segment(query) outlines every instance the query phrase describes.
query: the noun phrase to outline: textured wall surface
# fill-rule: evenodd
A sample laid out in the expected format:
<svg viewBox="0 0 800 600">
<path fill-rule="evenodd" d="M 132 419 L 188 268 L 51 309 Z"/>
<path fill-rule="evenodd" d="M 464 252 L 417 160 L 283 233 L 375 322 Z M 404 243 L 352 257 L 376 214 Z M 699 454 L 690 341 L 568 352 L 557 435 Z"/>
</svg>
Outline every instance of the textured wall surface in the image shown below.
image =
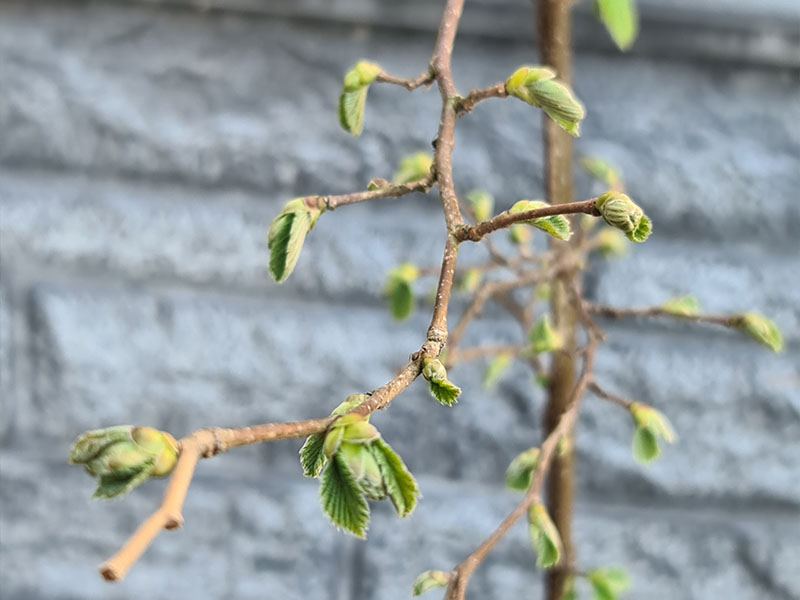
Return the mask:
<svg viewBox="0 0 800 600">
<path fill-rule="evenodd" d="M 160 537 L 122 584 L 103 584 L 94 570 L 156 505 L 164 484 L 152 481 L 122 501 L 90 504 L 91 482 L 79 469 L 64 465 L 69 443 L 82 430 L 124 422 L 151 424 L 182 434 L 195 428 L 322 416 L 348 394 L 377 387 L 418 347 L 425 332 L 427 305 L 405 324 L 391 322 L 380 296 L 386 270 L 402 260 L 434 265 L 441 257 L 443 220 L 435 196 L 379 201 L 327 213 L 309 238 L 294 275 L 279 288 L 267 279 L 264 241 L 267 224 L 286 200 L 302 193 L 339 193 L 361 189 L 372 176 L 389 176 L 401 154 L 428 147 L 438 120 L 438 93 L 382 87 L 370 91 L 364 135 L 355 141 L 338 128 L 334 111 L 342 72 L 359 57 L 370 57 L 395 74 L 416 75 L 427 62 L 434 35 L 223 10 L 207 12 L 137 3 L 0 3 L 0 596 L 11 599 L 171 598 L 404 599 L 418 571 L 451 567 L 487 535 L 517 500 L 501 486 L 505 466 L 516 453 L 538 441 L 542 398 L 521 366 L 494 391 L 482 391 L 475 368 L 452 372 L 466 394 L 452 411 L 436 406 L 418 382 L 373 420 L 419 477 L 425 499 L 412 517 L 400 522 L 383 506 L 375 506 L 369 540 L 361 543 L 334 532 L 319 508 L 316 482 L 302 479 L 296 457 L 299 441 L 242 449 L 200 465 L 185 506 L 186 528 Z M 800 599 L 800 339 L 800 256 L 800 89 L 797 69 L 583 52 L 576 58 L 576 89 L 589 107 L 578 152 L 603 155 L 616 163 L 656 224 L 653 238 L 620 261 L 593 264 L 586 288 L 594 299 L 624 305 L 656 304 L 676 294 L 695 293 L 709 313 L 757 309 L 775 318 L 787 337 L 787 350 L 776 356 L 728 331 L 651 322 L 608 323 L 609 340 L 598 357 L 600 378 L 612 390 L 654 404 L 670 416 L 681 438 L 654 466 L 643 470 L 631 460 L 629 419 L 613 406 L 588 400 L 577 439 L 581 462 L 577 534 L 581 565 L 626 564 L 635 579 L 631 599 Z M 487 102 L 458 123 L 455 172 L 460 191 L 481 184 L 506 207 L 519 198 L 541 196 L 540 121 L 527 106 L 512 100 Z M 519 526 L 476 573 L 473 598 L 537 597 L 539 582 L 523 526 Z M 493 83 L 534 57 L 529 44 L 467 36 L 457 42 L 453 68 L 460 89 Z M 469 335 L 472 342 L 517 341 L 518 332 L 491 311 Z M 578 173 L 579 196 L 597 191 Z M 462 258 L 481 260 L 480 248 L 468 248 Z"/>
</svg>

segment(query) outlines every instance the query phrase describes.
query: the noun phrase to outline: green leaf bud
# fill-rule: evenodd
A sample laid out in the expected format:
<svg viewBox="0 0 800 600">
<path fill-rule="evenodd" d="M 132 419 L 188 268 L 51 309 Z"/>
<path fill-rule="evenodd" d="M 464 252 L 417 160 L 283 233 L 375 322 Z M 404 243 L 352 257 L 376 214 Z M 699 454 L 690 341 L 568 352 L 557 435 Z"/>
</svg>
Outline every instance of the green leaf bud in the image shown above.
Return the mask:
<svg viewBox="0 0 800 600">
<path fill-rule="evenodd" d="M 624 191 L 624 185 L 621 177 L 617 169 L 607 162 L 602 159 L 595 157 L 582 157 L 579 162 L 586 172 L 596 179 L 602 182 L 611 190 Z"/>
<path fill-rule="evenodd" d="M 675 297 L 665 302 L 660 306 L 663 310 L 671 314 L 679 316 L 690 316 L 697 315 L 700 309 L 698 300 L 695 296 L 687 295 L 688 296 Z"/>
<path fill-rule="evenodd" d="M 551 326 L 549 315 L 543 315 L 534 326 L 529 335 L 529 339 L 534 353 L 538 353 L 551 352 L 562 348 L 564 341 L 562 335 Z"/>
<path fill-rule="evenodd" d="M 338 450 L 337 455 L 347 467 L 364 495 L 368 498 L 374 500 L 383 500 L 387 495 L 382 474 L 370 448 L 365 444 L 343 441 Z"/>
<path fill-rule="evenodd" d="M 596 15 L 606 28 L 612 39 L 619 49 L 624 51 L 630 48 L 638 35 L 638 16 L 635 0 L 594 0 L 594 11 Z"/>
<path fill-rule="evenodd" d="M 340 446 L 344 435 L 344 427 L 332 427 L 326 434 L 324 439 L 323 452 L 326 459 L 330 460 L 332 456 L 336 453 Z"/>
<path fill-rule="evenodd" d="M 446 370 L 444 366 L 439 360 L 426 357 L 423 362 L 422 376 L 429 382 L 430 392 L 436 400 L 442 405 L 449 406 L 457 402 L 457 399 L 461 392 L 461 389 L 448 380 Z"/>
<path fill-rule="evenodd" d="M 346 73 L 343 83 L 343 90 L 339 97 L 338 112 L 340 124 L 347 131 L 356 136 L 361 134 L 363 127 L 363 119 L 368 87 L 382 71 L 377 64 L 366 61 L 360 61 Z"/>
<path fill-rule="evenodd" d="M 533 503 L 528 510 L 529 534 L 537 556 L 537 566 L 541 568 L 549 568 L 555 566 L 559 563 L 563 550 L 561 538 L 546 509 L 541 503 Z"/>
<path fill-rule="evenodd" d="M 563 215 L 553 215 L 550 216 L 527 220 L 522 222 L 533 226 L 547 233 L 556 238 L 564 241 L 569 240 L 572 234 L 569 220 Z M 547 202 L 536 200 L 519 200 L 508 211 L 510 215 L 550 206 Z"/>
<path fill-rule="evenodd" d="M 412 283 L 419 277 L 419 269 L 414 265 L 410 263 L 404 263 L 389 271 L 386 287 L 384 292 L 389 302 L 390 311 L 393 317 L 399 321 L 406 319 L 412 313 L 414 306 L 414 297 Z"/>
<path fill-rule="evenodd" d="M 383 178 L 373 178 L 368 182 L 367 189 L 369 191 L 374 191 L 386 187 L 391 184 L 385 179 Z"/>
<path fill-rule="evenodd" d="M 592 587 L 593 595 L 595 600 L 617 600 L 620 594 L 630 587 L 630 581 L 628 576 L 624 569 L 617 567 L 607 567 L 594 569 L 587 572 L 586 577 Z"/>
<path fill-rule="evenodd" d="M 506 486 L 511 489 L 523 491 L 527 490 L 530 485 L 532 472 L 537 468 L 540 452 L 538 448 L 534 447 L 526 450 L 515 457 L 509 465 L 506 472 Z"/>
<path fill-rule="evenodd" d="M 778 353 L 782 351 L 784 344 L 782 335 L 776 323 L 773 321 L 757 313 L 751 312 L 733 316 L 730 321 L 731 325 L 745 332 L 754 340 L 770 348 L 773 352 Z"/>
<path fill-rule="evenodd" d="M 354 443 L 367 443 L 381 436 L 376 428 L 365 420 L 352 423 L 345 426 L 344 429 L 343 441 Z"/>
<path fill-rule="evenodd" d="M 410 183 L 425 178 L 430 172 L 433 162 L 432 156 L 426 152 L 417 152 L 406 156 L 401 159 L 397 170 L 394 175 L 393 179 L 394 183 L 399 184 Z"/>
<path fill-rule="evenodd" d="M 431 589 L 437 587 L 447 587 L 453 574 L 438 570 L 429 570 L 420 574 L 416 579 L 412 587 L 412 592 L 413 596 L 418 596 Z"/>
<path fill-rule="evenodd" d="M 511 75 L 506 82 L 506 90 L 508 94 L 517 97 L 531 105 L 542 108 L 548 116 L 567 132 L 574 136 L 579 136 L 579 124 L 585 115 L 585 110 L 570 88 L 563 83 L 555 79 L 555 72 L 545 67 L 531 67 L 525 66 L 520 68 Z"/>
<path fill-rule="evenodd" d="M 669 443 L 673 443 L 677 437 L 667 417 L 651 406 L 642 403 L 634 402 L 629 405 L 629 410 L 636 427 L 633 440 L 633 450 L 634 458 L 639 462 L 645 464 L 651 462 L 661 454 L 658 440 L 662 439 Z"/>
<path fill-rule="evenodd" d="M 486 220 L 493 214 L 494 206 L 494 200 L 492 196 L 483 190 L 473 190 L 467 194 L 466 198 L 470 208 L 477 222 Z"/>
<path fill-rule="evenodd" d="M 275 281 L 281 283 L 290 275 L 296 264 L 306 237 L 313 228 L 323 210 L 309 207 L 304 198 L 297 198 L 288 202 L 272 222 L 269 229 L 267 243 L 270 252 L 269 271 Z"/>
<path fill-rule="evenodd" d="M 603 256 L 608 257 L 619 256 L 625 254 L 628 249 L 628 243 L 623 233 L 615 229 L 604 228 L 602 231 L 598 232 L 594 239 L 594 242 L 597 249 Z"/>
<path fill-rule="evenodd" d="M 630 241 L 643 242 L 651 234 L 652 224 L 641 208 L 637 205 L 625 194 L 619 192 L 609 191 L 599 197 L 594 205 L 605 221 L 610 225 L 624 232 Z"/>
<path fill-rule="evenodd" d="M 511 365 L 513 360 L 513 355 L 507 352 L 502 352 L 493 357 L 488 363 L 484 373 L 483 382 L 484 388 L 490 388 L 494 386 Z"/>
</svg>

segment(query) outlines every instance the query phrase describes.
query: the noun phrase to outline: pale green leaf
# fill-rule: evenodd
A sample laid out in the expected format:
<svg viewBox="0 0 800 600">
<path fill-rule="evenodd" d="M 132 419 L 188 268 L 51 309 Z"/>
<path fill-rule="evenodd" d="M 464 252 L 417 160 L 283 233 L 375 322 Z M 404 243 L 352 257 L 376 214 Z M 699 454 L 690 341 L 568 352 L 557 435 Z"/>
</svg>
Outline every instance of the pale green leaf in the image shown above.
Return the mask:
<svg viewBox="0 0 800 600">
<path fill-rule="evenodd" d="M 698 314 L 700 309 L 698 300 L 695 296 L 689 295 L 670 299 L 661 305 L 661 308 L 668 313 L 680 316 L 690 316 Z"/>
<path fill-rule="evenodd" d="M 511 365 L 513 360 L 513 355 L 506 352 L 502 352 L 491 358 L 486 367 L 483 378 L 483 384 L 485 388 L 492 388 L 507 371 Z"/>
<path fill-rule="evenodd" d="M 628 407 L 636 426 L 648 428 L 657 438 L 663 439 L 669 443 L 674 442 L 677 436 L 668 418 L 662 413 L 650 405 L 638 402 L 633 402 Z"/>
<path fill-rule="evenodd" d="M 461 393 L 461 389 L 457 386 L 445 378 L 444 380 L 431 380 L 429 383 L 431 393 L 436 400 L 441 404 L 449 407 L 458 402 L 457 399 Z"/>
<path fill-rule="evenodd" d="M 413 596 L 418 596 L 427 591 L 435 587 L 444 587 L 448 585 L 452 575 L 449 573 L 437 570 L 429 570 L 420 574 L 415 581 L 412 587 L 412 592 Z"/>
<path fill-rule="evenodd" d="M 595 582 L 601 582 L 604 589 L 612 594 L 611 598 L 617 598 L 619 594 L 630 587 L 630 579 L 624 568 L 613 566 L 590 570 L 587 574 L 588 580 L 594 585 Z"/>
<path fill-rule="evenodd" d="M 569 220 L 563 215 L 554 215 L 523 221 L 520 223 L 526 223 L 546 232 L 552 236 L 564 241 L 569 240 L 572 234 Z M 511 207 L 508 212 L 513 214 L 550 206 L 549 204 L 543 201 L 535 200 L 520 200 Z"/>
<path fill-rule="evenodd" d="M 339 97 L 338 112 L 340 125 L 347 131 L 355 136 L 359 136 L 363 129 L 363 120 L 366 100 L 368 91 L 368 86 L 363 88 L 349 92 L 342 92 Z"/>
<path fill-rule="evenodd" d="M 394 183 L 401 184 L 417 181 L 426 177 L 430 172 L 433 162 L 433 158 L 429 153 L 423 152 L 417 152 L 410 155 L 403 157 L 400 161 L 398 169 L 394 175 L 393 179 Z"/>
<path fill-rule="evenodd" d="M 595 0 L 594 6 L 596 14 L 608 31 L 615 44 L 623 51 L 629 49 L 637 37 L 639 24 L 635 0 Z"/>
<path fill-rule="evenodd" d="M 126 494 L 145 481 L 150 478 L 153 466 L 155 462 L 155 456 L 141 465 L 139 469 L 134 472 L 129 472 L 125 477 L 118 473 L 110 473 L 104 474 L 99 477 L 98 486 L 93 495 L 93 498 L 103 498 L 108 499 Z"/>
<path fill-rule="evenodd" d="M 551 326 L 549 315 L 545 314 L 538 320 L 529 334 L 529 338 L 532 348 L 535 353 L 541 353 L 554 351 L 563 347 L 563 338 L 561 334 Z"/>
<path fill-rule="evenodd" d="M 398 454 L 381 437 L 370 443 L 370 448 L 379 466 L 387 492 L 399 516 L 404 517 L 411 513 L 416 506 L 420 492 L 416 481 Z"/>
<path fill-rule="evenodd" d="M 515 457 L 509 465 L 506 472 L 506 486 L 511 489 L 522 491 L 527 490 L 530 485 L 532 472 L 536 469 L 540 453 L 539 449 L 534 447 L 524 451 Z"/>
<path fill-rule="evenodd" d="M 291 274 L 298 260 L 305 238 L 314 225 L 321 212 L 319 209 L 312 209 L 305 202 L 303 198 L 298 198 L 287 203 L 280 213 L 271 223 L 268 235 L 268 248 L 270 252 L 269 271 L 276 282 L 281 283 Z"/>
<path fill-rule="evenodd" d="M 466 199 L 475 218 L 478 222 L 486 220 L 493 214 L 494 206 L 494 200 L 492 196 L 483 190 L 473 190 L 467 194 Z"/>
<path fill-rule="evenodd" d="M 317 477 L 321 471 L 325 461 L 325 456 L 323 450 L 325 437 L 325 433 L 318 433 L 308 437 L 300 450 L 300 459 L 305 477 Z"/>
<path fill-rule="evenodd" d="M 626 233 L 626 235 L 630 241 L 639 243 L 645 241 L 650 235 L 652 231 L 652 222 L 646 215 L 642 215 L 635 228 L 631 231 Z"/>
<path fill-rule="evenodd" d="M 322 473 L 320 489 L 320 497 L 323 510 L 335 526 L 362 538 L 365 536 L 369 520 L 369 507 L 357 483 L 344 462 L 337 454 L 328 462 Z"/>
<path fill-rule="evenodd" d="M 529 86 L 531 96 L 547 115 L 568 133 L 576 137 L 580 135 L 580 121 L 585 117 L 585 111 L 582 105 L 574 95 L 571 89 L 561 82 L 554 79 L 536 81 Z"/>
<path fill-rule="evenodd" d="M 386 291 L 390 312 L 395 320 L 401 321 L 407 318 L 412 313 L 414 306 L 414 297 L 412 288 L 409 282 L 400 280 L 392 280 L 387 286 Z"/>
<path fill-rule="evenodd" d="M 660 450 L 657 439 L 652 430 L 646 427 L 637 427 L 634 433 L 632 447 L 635 460 L 643 464 L 649 463 L 656 459 L 660 454 Z"/>
<path fill-rule="evenodd" d="M 559 563 L 562 552 L 562 544 L 560 536 L 545 507 L 540 503 L 535 503 L 529 508 L 528 515 L 530 537 L 537 555 L 537 566 L 541 568 L 551 568 Z"/>
<path fill-rule="evenodd" d="M 784 344 L 783 337 L 776 323 L 770 319 L 756 313 L 750 312 L 732 317 L 731 324 L 745 332 L 754 340 L 770 348 L 776 353 L 781 352 Z"/>
<path fill-rule="evenodd" d="M 341 444 L 344 433 L 344 427 L 332 427 L 325 435 L 323 446 L 323 456 L 329 460 L 336 452 Z"/>
<path fill-rule="evenodd" d="M 621 177 L 617 169 L 606 161 L 597 157 L 582 157 L 580 161 L 581 166 L 593 177 L 606 184 L 611 189 L 623 190 L 623 185 Z"/>
</svg>

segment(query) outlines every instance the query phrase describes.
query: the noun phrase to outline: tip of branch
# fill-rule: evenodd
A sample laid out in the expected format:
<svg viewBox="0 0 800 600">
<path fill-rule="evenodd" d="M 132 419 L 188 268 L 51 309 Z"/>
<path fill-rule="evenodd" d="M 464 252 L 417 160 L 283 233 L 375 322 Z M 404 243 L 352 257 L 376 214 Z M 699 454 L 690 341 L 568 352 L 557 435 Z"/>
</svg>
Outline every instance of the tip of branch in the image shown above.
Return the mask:
<svg viewBox="0 0 800 600">
<path fill-rule="evenodd" d="M 115 569 L 114 566 L 108 563 L 104 563 L 99 569 L 99 571 L 104 580 L 108 582 L 115 582 L 121 580 L 124 576 L 124 574 Z"/>
</svg>

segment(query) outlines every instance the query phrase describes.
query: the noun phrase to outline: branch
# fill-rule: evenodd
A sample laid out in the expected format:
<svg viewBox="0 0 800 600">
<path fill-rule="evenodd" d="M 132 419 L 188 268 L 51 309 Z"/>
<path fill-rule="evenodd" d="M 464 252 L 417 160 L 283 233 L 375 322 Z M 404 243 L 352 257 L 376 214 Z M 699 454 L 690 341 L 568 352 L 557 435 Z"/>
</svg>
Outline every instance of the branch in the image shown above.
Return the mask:
<svg viewBox="0 0 800 600">
<path fill-rule="evenodd" d="M 601 398 L 609 401 L 625 408 L 628 409 L 633 402 L 632 400 L 616 394 L 607 391 L 600 387 L 595 381 L 591 381 L 588 385 L 588 389 Z"/>
<path fill-rule="evenodd" d="M 389 184 L 373 190 L 369 190 L 347 194 L 323 196 L 310 196 L 305 199 L 305 203 L 311 208 L 333 210 L 340 206 L 358 203 L 375 199 L 394 197 L 399 197 L 414 192 L 427 192 L 435 183 L 436 177 L 432 173 L 422 179 L 404 184 Z"/>
<path fill-rule="evenodd" d="M 558 442 L 561 437 L 569 433 L 577 417 L 582 396 L 592 376 L 597 339 L 590 330 L 588 343 L 582 372 L 573 389 L 568 406 L 555 427 L 541 445 L 538 463 L 531 476 L 531 483 L 523 499 L 482 544 L 455 568 L 445 596 L 445 600 L 464 600 L 469 579 L 476 568 L 521 516 L 525 514 L 529 507 L 540 499 L 540 492 L 545 476 L 556 453 Z"/>
<path fill-rule="evenodd" d="M 504 98 L 508 96 L 506 89 L 505 83 L 500 83 L 486 88 L 479 88 L 471 90 L 468 95 L 457 100 L 454 107 L 457 115 L 459 117 L 466 113 L 471 111 L 479 102 L 491 98 Z"/>
<path fill-rule="evenodd" d="M 410 91 L 424 85 L 428 86 L 433 83 L 435 77 L 432 69 L 429 69 L 414 79 L 409 79 L 393 76 L 385 72 L 379 73 L 374 82 L 388 83 L 401 86 Z"/>
<path fill-rule="evenodd" d="M 597 216 L 601 213 L 595 209 L 596 197 L 587 200 L 554 205 L 544 207 L 516 213 L 504 212 L 492 218 L 472 226 L 464 225 L 455 231 L 454 236 L 459 242 L 468 241 L 477 242 L 486 235 L 499 229 L 506 228 L 516 223 L 554 215 L 574 214 L 581 213 Z"/>
<path fill-rule="evenodd" d="M 648 307 L 618 308 L 606 305 L 595 304 L 587 301 L 583 303 L 588 312 L 597 314 L 603 317 L 617 319 L 631 317 L 670 317 L 675 319 L 701 323 L 707 323 L 729 327 L 735 327 L 734 317 L 721 315 L 682 314 L 670 311 L 660 307 Z"/>
</svg>

